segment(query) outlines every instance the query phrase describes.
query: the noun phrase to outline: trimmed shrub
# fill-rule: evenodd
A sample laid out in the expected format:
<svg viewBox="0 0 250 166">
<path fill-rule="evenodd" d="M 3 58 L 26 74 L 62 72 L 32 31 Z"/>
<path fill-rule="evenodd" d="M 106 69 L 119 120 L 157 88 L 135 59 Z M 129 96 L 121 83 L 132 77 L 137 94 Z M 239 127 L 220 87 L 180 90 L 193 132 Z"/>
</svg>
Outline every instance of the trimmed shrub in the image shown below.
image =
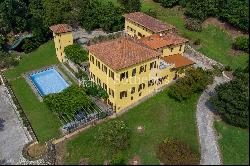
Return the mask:
<svg viewBox="0 0 250 166">
<path fill-rule="evenodd" d="M 249 52 L 249 39 L 248 37 L 240 36 L 236 38 L 235 39 L 233 44 L 233 48 L 237 50 L 241 50 L 247 52 Z"/>
<path fill-rule="evenodd" d="M 106 151 L 108 155 L 109 154 L 112 156 L 118 152 L 126 149 L 129 147 L 130 131 L 126 124 L 125 125 L 124 121 L 116 120 L 112 120 L 114 121 L 109 121 L 103 125 L 99 127 L 97 132 L 95 136 L 95 139 L 98 146 L 102 146 Z M 117 157 L 120 158 L 120 156 Z M 115 159 L 116 161 L 118 160 L 116 159 Z"/>
<path fill-rule="evenodd" d="M 201 43 L 201 39 L 199 38 L 195 40 L 193 44 L 196 45 L 200 45 Z"/>
<path fill-rule="evenodd" d="M 231 67 L 227 65 L 226 67 L 225 65 L 225 71 L 232 71 L 232 68 Z"/>
<path fill-rule="evenodd" d="M 156 153 L 158 158 L 163 164 L 168 165 L 195 165 L 199 164 L 199 160 L 198 155 L 191 150 L 188 146 L 180 141 L 174 139 L 166 138 L 159 146 Z"/>
<path fill-rule="evenodd" d="M 189 18 L 185 20 L 185 28 L 191 31 L 201 32 L 202 30 L 202 28 L 201 21 L 200 21 L 196 19 Z"/>
</svg>

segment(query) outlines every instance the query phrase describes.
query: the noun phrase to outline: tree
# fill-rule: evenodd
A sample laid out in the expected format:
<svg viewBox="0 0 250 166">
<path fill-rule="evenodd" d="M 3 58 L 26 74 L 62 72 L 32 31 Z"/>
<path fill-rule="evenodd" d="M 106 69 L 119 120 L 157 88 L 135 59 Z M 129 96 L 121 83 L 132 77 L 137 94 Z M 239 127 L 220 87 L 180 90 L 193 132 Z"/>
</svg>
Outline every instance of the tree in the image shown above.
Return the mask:
<svg viewBox="0 0 250 166">
<path fill-rule="evenodd" d="M 4 51 L 5 39 L 4 35 L 0 34 L 0 52 L 3 52 Z"/>
<path fill-rule="evenodd" d="M 179 0 L 161 0 L 161 5 L 164 7 L 172 7 L 176 5 L 177 5 Z"/>
<path fill-rule="evenodd" d="M 95 97 L 101 98 L 104 99 L 108 99 L 109 95 L 108 94 L 100 85 L 96 85 L 96 84 L 89 80 L 85 80 L 84 84 L 84 88 L 87 94 L 92 96 Z"/>
<path fill-rule="evenodd" d="M 19 32 L 24 31 L 27 27 L 27 23 L 28 13 L 27 4 L 22 0 L 4 0 L 0 2 L 0 27 L 2 27 L 5 32 L 13 31 L 15 32 Z"/>
<path fill-rule="evenodd" d="M 88 108 L 92 103 L 90 99 L 87 95 L 83 88 L 76 85 L 73 85 L 59 93 L 51 94 L 48 95 L 44 97 L 44 101 L 50 110 L 59 114 L 74 114 L 76 110 L 78 110 L 82 108 Z"/>
<path fill-rule="evenodd" d="M 234 74 L 236 78 L 233 80 L 227 83 L 220 85 L 216 87 L 216 93 L 210 100 L 213 106 L 218 112 L 221 116 L 223 120 L 232 125 L 237 126 L 244 128 L 248 128 L 249 126 L 249 73 L 245 72 L 241 70 L 235 70 Z"/>
<path fill-rule="evenodd" d="M 232 24 L 232 25 L 241 29 L 248 32 L 249 30 L 249 1 L 245 0 L 225 0 L 227 1 L 222 1 L 220 4 L 220 10 L 218 15 L 219 15 L 221 19 L 226 21 Z"/>
<path fill-rule="evenodd" d="M 7 53 L 5 52 L 1 52 L 0 50 L 0 69 L 2 69 L 12 67 L 18 65 L 19 61 L 16 56 L 17 55 Z"/>
<path fill-rule="evenodd" d="M 218 13 L 219 7 L 219 1 L 217 0 L 206 0 L 202 1 L 198 0 L 189 0 L 186 7 L 185 14 L 189 16 L 203 21 L 204 20 L 208 17 L 210 16 L 214 16 Z"/>
<path fill-rule="evenodd" d="M 81 46 L 77 44 L 73 44 L 73 45 L 66 46 L 64 50 L 66 57 L 75 63 L 80 64 L 83 62 L 87 61 L 88 59 L 88 52 L 81 47 Z"/>
<path fill-rule="evenodd" d="M 198 93 L 203 91 L 212 80 L 212 75 L 211 71 L 206 71 L 201 68 L 194 69 L 192 68 L 185 71 L 186 75 L 178 80 L 177 81 L 174 85 L 170 86 L 169 90 L 168 91 L 169 96 L 179 101 L 185 100 L 189 98 L 193 93 Z"/>
<path fill-rule="evenodd" d="M 140 11 L 141 7 L 141 3 L 140 0 L 118 0 L 122 5 L 127 13 L 136 12 Z"/>
<path fill-rule="evenodd" d="M 98 146 L 102 146 L 107 152 L 107 154 L 111 154 L 111 156 L 115 154 L 120 151 L 127 149 L 129 147 L 130 131 L 126 124 L 122 121 L 118 120 L 112 120 L 114 121 L 109 121 L 103 125 L 99 127 L 97 132 L 95 136 L 96 142 L 96 143 Z"/>
<path fill-rule="evenodd" d="M 115 7 L 113 3 L 106 3 L 95 0 L 90 0 L 80 1 L 78 0 L 75 4 L 78 12 L 77 13 L 78 19 L 81 25 L 88 31 L 90 31 L 97 28 L 102 28 L 103 30 L 112 32 L 115 31 L 122 30 L 124 25 L 124 19 L 122 15 L 123 11 L 121 7 L 116 6 Z"/>
<path fill-rule="evenodd" d="M 154 8 L 150 8 L 145 11 L 143 12 L 146 14 L 152 17 L 157 18 L 157 10 L 153 9 Z"/>
<path fill-rule="evenodd" d="M 71 1 L 69 0 L 42 0 L 43 7 L 43 11 L 45 12 L 42 13 L 43 23 L 46 27 L 48 27 L 54 24 L 56 24 L 68 22 L 71 14 L 72 13 L 70 12 L 75 10 L 71 8 Z"/>
</svg>

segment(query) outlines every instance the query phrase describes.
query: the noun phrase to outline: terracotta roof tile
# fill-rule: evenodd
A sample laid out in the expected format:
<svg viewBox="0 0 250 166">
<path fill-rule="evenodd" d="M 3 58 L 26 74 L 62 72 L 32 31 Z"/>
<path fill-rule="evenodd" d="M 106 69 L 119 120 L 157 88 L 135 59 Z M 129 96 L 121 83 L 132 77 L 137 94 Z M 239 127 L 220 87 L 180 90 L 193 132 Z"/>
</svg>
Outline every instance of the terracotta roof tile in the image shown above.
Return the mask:
<svg viewBox="0 0 250 166">
<path fill-rule="evenodd" d="M 167 57 L 162 57 L 162 59 L 166 62 L 171 64 L 175 64 L 175 67 L 178 68 L 183 67 L 194 64 L 194 62 L 189 59 L 188 58 L 183 56 L 179 54 L 174 54 L 176 55 L 165 56 Z"/>
<path fill-rule="evenodd" d="M 67 24 L 58 24 L 56 25 L 50 26 L 50 29 L 55 33 L 62 33 L 71 32 L 72 30 L 72 28 Z"/>
<path fill-rule="evenodd" d="M 176 28 L 172 25 L 163 23 L 160 21 L 152 17 L 140 12 L 136 12 L 127 14 L 124 15 L 125 19 L 128 19 L 133 21 L 147 28 L 155 33 L 158 33 L 167 30 L 174 29 Z"/>
<path fill-rule="evenodd" d="M 146 47 L 141 45 L 140 43 L 134 41 L 134 40 L 127 37 L 120 37 L 120 38 L 95 44 L 87 47 L 87 49 L 105 64 L 112 69 L 116 71 L 145 61 L 158 57 L 159 55 L 157 52 Z"/>
<path fill-rule="evenodd" d="M 179 35 L 172 33 L 168 33 L 166 34 L 162 36 L 161 36 L 158 34 L 154 34 L 152 35 L 141 39 L 142 43 L 143 43 L 149 47 L 153 49 L 156 49 L 164 47 L 171 45 L 175 45 L 184 43 L 188 41 L 188 40 L 184 38 L 179 36 Z"/>
</svg>

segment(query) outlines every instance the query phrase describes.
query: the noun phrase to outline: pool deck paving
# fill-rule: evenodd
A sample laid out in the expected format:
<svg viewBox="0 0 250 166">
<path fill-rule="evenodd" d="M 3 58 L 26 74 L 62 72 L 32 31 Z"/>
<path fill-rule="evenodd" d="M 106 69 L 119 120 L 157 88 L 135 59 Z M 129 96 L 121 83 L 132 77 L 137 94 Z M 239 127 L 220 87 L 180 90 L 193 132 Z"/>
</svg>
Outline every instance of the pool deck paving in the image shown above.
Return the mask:
<svg viewBox="0 0 250 166">
<path fill-rule="evenodd" d="M 19 164 L 23 165 L 30 164 L 45 164 L 47 163 L 43 160 L 30 161 L 24 158 L 22 154 L 23 149 L 26 144 L 32 141 L 32 139 L 30 135 L 27 130 L 23 126 L 16 111 L 16 108 L 12 100 L 7 88 L 3 85 L 0 85 L 0 165 L 15 165 Z"/>
</svg>

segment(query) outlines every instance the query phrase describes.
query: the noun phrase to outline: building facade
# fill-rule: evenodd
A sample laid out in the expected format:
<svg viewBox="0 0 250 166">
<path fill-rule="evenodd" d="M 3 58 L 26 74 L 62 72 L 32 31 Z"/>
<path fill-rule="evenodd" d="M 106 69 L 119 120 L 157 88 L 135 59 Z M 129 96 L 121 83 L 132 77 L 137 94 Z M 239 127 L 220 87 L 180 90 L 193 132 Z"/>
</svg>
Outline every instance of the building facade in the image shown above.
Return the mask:
<svg viewBox="0 0 250 166">
<path fill-rule="evenodd" d="M 125 30 L 130 36 L 135 37 L 139 39 L 143 37 L 147 37 L 153 34 L 165 34 L 169 32 L 173 32 L 175 31 L 175 27 L 172 25 L 167 24 L 163 23 L 156 19 L 143 13 L 139 12 L 136 12 L 127 14 L 124 15 L 125 19 Z"/>
<path fill-rule="evenodd" d="M 53 33 L 54 40 L 56 52 L 57 57 L 60 62 L 65 62 L 66 60 L 65 56 L 64 49 L 66 46 L 74 44 L 73 43 L 73 36 L 72 31 L 70 26 L 66 24 L 58 24 L 50 27 Z"/>
</svg>

